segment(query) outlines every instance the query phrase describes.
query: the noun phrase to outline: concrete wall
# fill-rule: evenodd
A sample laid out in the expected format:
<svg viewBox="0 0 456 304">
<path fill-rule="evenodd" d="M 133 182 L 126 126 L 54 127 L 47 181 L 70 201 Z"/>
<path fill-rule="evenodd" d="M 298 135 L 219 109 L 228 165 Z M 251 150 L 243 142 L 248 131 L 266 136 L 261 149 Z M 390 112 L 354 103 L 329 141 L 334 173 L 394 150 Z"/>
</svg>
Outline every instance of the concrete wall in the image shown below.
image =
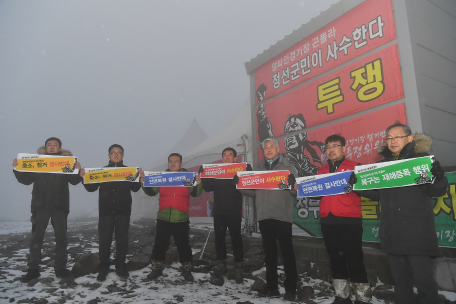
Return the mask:
<svg viewBox="0 0 456 304">
<path fill-rule="evenodd" d="M 444 166 L 455 165 L 456 161 L 454 154 L 456 147 L 456 137 L 454 133 L 456 126 L 456 0 L 405 0 L 408 23 L 410 32 L 412 53 L 414 54 L 414 66 L 416 67 L 418 90 L 420 102 L 424 104 L 424 112 L 421 117 L 424 132 L 433 138 L 433 152 Z"/>
</svg>

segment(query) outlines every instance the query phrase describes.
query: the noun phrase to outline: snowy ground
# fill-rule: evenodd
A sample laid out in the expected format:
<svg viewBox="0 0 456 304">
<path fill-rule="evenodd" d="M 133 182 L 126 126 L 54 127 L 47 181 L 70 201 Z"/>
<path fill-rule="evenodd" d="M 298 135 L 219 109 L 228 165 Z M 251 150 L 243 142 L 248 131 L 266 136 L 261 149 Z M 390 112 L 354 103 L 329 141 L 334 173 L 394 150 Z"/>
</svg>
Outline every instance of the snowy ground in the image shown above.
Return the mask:
<svg viewBox="0 0 456 304">
<path fill-rule="evenodd" d="M 223 287 L 214 286 L 209 283 L 211 275 L 202 273 L 194 273 L 195 283 L 188 283 L 183 281 L 179 271 L 180 263 L 175 263 L 164 270 L 164 276 L 155 281 L 147 281 L 146 276 L 150 271 L 149 267 L 130 272 L 130 277 L 123 281 L 113 272 L 109 274 L 106 281 L 101 283 L 96 280 L 96 274 L 91 274 L 66 282 L 56 278 L 52 267 L 43 266 L 40 278 L 27 284 L 21 283 L 18 279 L 26 268 L 26 256 L 28 252 L 26 244 L 22 248 L 6 254 L 8 243 L 8 238 L 21 239 L 22 233 L 30 231 L 30 223 L 4 223 L 0 224 L 0 303 L 134 303 L 246 303 L 285 303 L 281 298 L 271 299 L 258 297 L 256 292 L 251 291 L 251 285 L 255 283 L 253 279 L 244 279 L 244 283 L 239 285 L 226 279 Z M 317 303 L 328 304 L 335 300 L 333 296 L 318 297 L 319 289 L 327 289 L 329 283 L 308 278 L 300 278 L 304 286 L 313 286 L 316 296 L 313 300 L 305 303 Z M 85 252 L 98 253 L 97 243 L 90 240 L 80 239 L 89 245 L 83 248 Z M 96 223 L 88 223 L 74 224 L 73 229 L 91 229 L 95 232 Z M 456 293 L 440 292 L 449 300 L 456 301 Z M 261 270 L 254 272 L 253 276 L 264 277 L 265 273 L 264 266 Z M 375 298 L 372 303 L 389 303 Z M 282 294 L 285 292 L 283 287 L 279 287 Z M 69 263 L 68 268 L 71 269 L 73 263 Z"/>
</svg>

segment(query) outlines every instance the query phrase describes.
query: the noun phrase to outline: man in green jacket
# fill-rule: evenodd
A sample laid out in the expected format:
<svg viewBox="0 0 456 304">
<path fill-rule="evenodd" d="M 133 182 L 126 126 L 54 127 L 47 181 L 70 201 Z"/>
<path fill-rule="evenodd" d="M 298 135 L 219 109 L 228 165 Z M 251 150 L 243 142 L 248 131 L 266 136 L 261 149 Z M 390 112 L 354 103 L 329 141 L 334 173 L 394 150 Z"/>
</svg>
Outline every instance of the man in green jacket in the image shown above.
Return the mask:
<svg viewBox="0 0 456 304">
<path fill-rule="evenodd" d="M 151 257 L 152 271 L 146 278 L 153 280 L 157 278 L 163 274 L 162 270 L 166 252 L 169 248 L 169 240 L 172 235 L 176 244 L 179 255 L 179 260 L 182 265 L 182 275 L 186 281 L 193 281 L 194 279 L 191 273 L 192 250 L 189 244 L 189 200 L 190 196 L 197 197 L 203 193 L 203 188 L 199 174 L 197 177 L 197 186 L 193 187 L 142 187 L 144 192 L 151 197 L 160 194 L 159 203 L 159 210 L 157 214 L 157 219 L 155 241 Z M 182 155 L 175 153 L 171 153 L 168 158 L 168 169 L 165 171 L 178 172 L 187 171 L 182 165 Z M 142 174 L 140 183 L 144 183 L 145 178 Z"/>
</svg>

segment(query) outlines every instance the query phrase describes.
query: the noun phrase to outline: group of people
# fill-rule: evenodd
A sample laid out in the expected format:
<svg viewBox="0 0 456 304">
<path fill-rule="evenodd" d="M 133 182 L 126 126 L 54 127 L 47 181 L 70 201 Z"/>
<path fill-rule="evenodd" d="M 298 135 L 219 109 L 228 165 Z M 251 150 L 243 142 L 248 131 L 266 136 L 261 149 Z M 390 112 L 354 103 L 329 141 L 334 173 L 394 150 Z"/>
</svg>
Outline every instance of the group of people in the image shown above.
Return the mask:
<svg viewBox="0 0 456 304">
<path fill-rule="evenodd" d="M 435 179 L 434 183 L 377 190 L 353 191 L 349 193 L 320 197 L 321 230 L 330 261 L 336 298 L 333 303 L 352 303 L 350 295 L 350 284 L 352 282 L 356 304 L 371 303 L 371 292 L 363 259 L 362 240 L 361 195 L 381 203 L 380 224 L 380 241 L 382 250 L 386 253 L 395 283 L 395 303 L 415 303 L 413 286 L 416 285 L 421 303 L 438 303 L 436 284 L 433 280 L 432 258 L 440 256 L 435 229 L 432 197 L 444 195 L 448 182 L 438 161 L 434 161 L 431 171 Z M 257 217 L 262 238 L 266 269 L 266 289 L 259 293 L 265 296 L 279 297 L 278 256 L 278 246 L 282 255 L 285 274 L 283 300 L 295 301 L 298 276 L 292 238 L 292 219 L 293 203 L 298 191 L 295 176 L 299 175 L 292 163 L 280 153 L 278 141 L 274 138 L 266 138 L 262 143 L 264 158 L 253 167 L 247 165 L 247 170 L 264 171 L 289 170 L 288 183 L 291 189 L 279 190 L 237 190 L 238 178 L 236 174 L 232 180 L 203 178 L 197 175 L 196 186 L 184 187 L 141 187 L 146 194 L 152 196 L 159 195 L 155 241 L 151 257 L 152 271 L 146 277 L 151 280 L 163 276 L 163 266 L 171 235 L 176 245 L 182 267 L 182 277 L 188 281 L 193 281 L 192 268 L 192 251 L 189 242 L 189 196 L 198 197 L 203 191 L 214 192 L 213 215 L 217 263 L 212 269 L 215 275 L 211 282 L 216 285 L 224 285 L 223 275 L 227 272 L 226 230 L 229 230 L 233 248 L 235 281 L 242 284 L 244 253 L 241 233 L 242 195 L 254 197 Z M 75 168 L 81 169 L 79 175 L 21 172 L 13 170 L 18 182 L 28 185 L 34 183 L 32 195 L 32 234 L 28 264 L 28 272 L 21 279 L 24 283 L 40 276 L 39 268 L 44 233 L 50 219 L 55 231 L 56 247 L 55 273 L 57 277 L 65 277 L 71 273 L 66 269 L 67 255 L 66 223 L 69 210 L 69 198 L 68 183 L 75 185 L 82 181 L 85 171 L 78 162 Z M 104 281 L 109 271 L 112 235 L 115 230 L 116 246 L 115 266 L 117 275 L 124 277 L 129 275 L 124 261 L 128 250 L 128 232 L 131 210 L 131 193 L 139 190 L 145 179 L 144 173 L 140 168 L 140 182 L 122 181 L 83 185 L 88 192 L 99 190 L 99 256 L 100 260 L 98 280 Z M 430 149 L 430 138 L 421 134 L 412 135 L 410 127 L 397 122 L 386 129 L 386 140 L 379 150 L 384 162 L 425 156 Z M 325 149 L 328 163 L 319 169 L 317 174 L 351 171 L 359 164 L 345 158 L 345 138 L 337 133 L 325 139 Z M 72 155 L 68 150 L 63 150 L 61 141 L 54 137 L 48 139 L 38 153 L 52 155 Z M 109 167 L 123 167 L 124 150 L 122 146 L 116 144 L 109 147 Z M 182 155 L 173 152 L 168 158 L 168 172 L 188 171 L 182 166 Z M 233 147 L 222 150 L 222 162 L 234 164 L 237 154 Z M 349 184 L 356 184 L 356 175 L 352 173 Z M 18 164 L 14 159 L 13 166 Z"/>
</svg>

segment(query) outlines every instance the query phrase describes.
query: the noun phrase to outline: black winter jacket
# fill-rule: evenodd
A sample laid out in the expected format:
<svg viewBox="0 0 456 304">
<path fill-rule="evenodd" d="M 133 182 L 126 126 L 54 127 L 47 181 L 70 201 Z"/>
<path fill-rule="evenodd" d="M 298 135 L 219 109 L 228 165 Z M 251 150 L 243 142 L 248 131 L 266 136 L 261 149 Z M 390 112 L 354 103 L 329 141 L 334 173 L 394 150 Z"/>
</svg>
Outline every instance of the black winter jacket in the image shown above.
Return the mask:
<svg viewBox="0 0 456 304">
<path fill-rule="evenodd" d="M 132 202 L 131 191 L 136 192 L 141 188 L 140 182 L 118 181 L 114 182 L 110 182 L 89 184 L 84 184 L 85 189 L 90 192 L 93 192 L 99 189 L 99 216 L 114 214 L 130 215 Z M 110 162 L 106 167 L 126 167 L 122 161 L 116 164 Z"/>
<path fill-rule="evenodd" d="M 69 212 L 69 203 L 70 199 L 69 194 L 69 188 L 68 184 L 77 185 L 82 179 L 79 174 L 65 174 L 45 173 L 21 172 L 13 170 L 14 175 L 20 184 L 29 185 L 33 183 L 31 206 L 31 212 L 34 214 L 39 211 L 56 210 L 63 210 L 67 215 Z M 73 156 L 69 150 L 64 150 L 58 155 L 69 156 Z M 44 146 L 38 149 L 38 154 L 45 154 Z"/>
<path fill-rule="evenodd" d="M 214 191 L 214 199 L 213 216 L 224 215 L 240 217 L 242 216 L 242 195 L 236 188 L 232 183 L 232 179 L 222 179 L 202 178 L 203 190 L 206 192 Z"/>
<path fill-rule="evenodd" d="M 440 256 L 436 234 L 435 225 L 435 216 L 433 210 L 433 197 L 437 197 L 445 195 L 448 181 L 445 176 L 443 179 L 433 184 L 426 184 L 413 186 L 392 188 L 359 192 L 361 195 L 380 202 L 381 209 L 380 220 L 380 240 L 382 251 L 388 254 L 400 255 L 430 256 L 435 257 Z M 425 135 L 419 134 L 414 134 L 414 141 L 406 145 L 400 153 L 399 159 L 408 159 L 427 156 L 431 145 L 431 139 Z M 381 162 L 394 161 L 393 156 L 386 144 L 379 148 L 379 152 L 384 158 Z"/>
</svg>

